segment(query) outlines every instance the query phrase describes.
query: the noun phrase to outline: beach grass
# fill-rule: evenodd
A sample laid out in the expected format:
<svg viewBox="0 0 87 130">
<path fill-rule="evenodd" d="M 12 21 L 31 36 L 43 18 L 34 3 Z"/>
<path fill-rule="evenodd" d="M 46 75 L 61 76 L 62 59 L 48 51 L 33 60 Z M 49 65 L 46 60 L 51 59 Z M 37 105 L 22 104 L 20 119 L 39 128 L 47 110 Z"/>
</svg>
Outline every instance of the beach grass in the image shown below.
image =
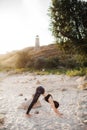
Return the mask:
<svg viewBox="0 0 87 130">
<path fill-rule="evenodd" d="M 64 74 L 68 76 L 82 76 L 87 75 L 87 67 L 83 67 L 81 68 L 67 69 L 66 68 L 52 69 L 42 69 L 38 70 L 40 69 L 30 68 L 18 68 L 14 69 L 8 68 L 1 69 L 0 72 L 6 71 L 7 72 L 12 72 L 12 74 L 19 74 L 25 72 L 33 73 L 39 75 L 45 75 L 54 74 L 59 75 Z"/>
</svg>

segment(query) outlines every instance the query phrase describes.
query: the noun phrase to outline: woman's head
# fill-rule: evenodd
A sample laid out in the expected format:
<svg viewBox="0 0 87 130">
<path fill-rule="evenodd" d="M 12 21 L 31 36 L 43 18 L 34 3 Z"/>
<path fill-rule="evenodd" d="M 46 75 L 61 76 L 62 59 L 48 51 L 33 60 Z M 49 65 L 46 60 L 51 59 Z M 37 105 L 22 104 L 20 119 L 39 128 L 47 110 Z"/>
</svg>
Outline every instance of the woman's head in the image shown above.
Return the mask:
<svg viewBox="0 0 87 130">
<path fill-rule="evenodd" d="M 60 107 L 59 106 L 59 103 L 57 101 L 53 101 L 56 108 Z"/>
<path fill-rule="evenodd" d="M 44 94 L 45 93 L 45 89 L 41 86 L 39 86 L 38 88 L 37 86 L 36 93 L 40 94 Z"/>
</svg>

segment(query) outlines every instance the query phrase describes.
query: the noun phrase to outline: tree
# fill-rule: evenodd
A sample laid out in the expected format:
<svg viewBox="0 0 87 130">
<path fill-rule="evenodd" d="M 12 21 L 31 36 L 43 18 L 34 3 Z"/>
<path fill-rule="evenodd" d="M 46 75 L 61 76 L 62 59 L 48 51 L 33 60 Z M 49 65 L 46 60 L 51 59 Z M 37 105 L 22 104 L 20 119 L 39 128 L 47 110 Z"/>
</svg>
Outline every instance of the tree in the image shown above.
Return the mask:
<svg viewBox="0 0 87 130">
<path fill-rule="evenodd" d="M 49 13 L 51 20 L 51 30 L 53 34 L 58 42 L 60 41 L 60 42 L 64 41 L 63 42 L 67 40 L 73 41 L 73 43 L 74 43 L 78 46 L 79 46 L 87 51 L 87 2 L 79 0 L 52 0 L 52 5 L 51 5 L 49 10 L 50 14 Z"/>
</svg>

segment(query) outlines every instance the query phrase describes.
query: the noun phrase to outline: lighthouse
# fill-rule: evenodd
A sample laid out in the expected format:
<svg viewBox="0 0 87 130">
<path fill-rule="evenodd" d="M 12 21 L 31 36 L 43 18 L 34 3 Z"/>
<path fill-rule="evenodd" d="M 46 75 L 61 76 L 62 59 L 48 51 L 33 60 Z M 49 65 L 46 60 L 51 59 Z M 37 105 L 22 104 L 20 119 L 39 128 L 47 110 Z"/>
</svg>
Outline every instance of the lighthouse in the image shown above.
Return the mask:
<svg viewBox="0 0 87 130">
<path fill-rule="evenodd" d="M 35 49 L 39 49 L 40 46 L 39 35 L 36 35 L 35 42 Z"/>
</svg>

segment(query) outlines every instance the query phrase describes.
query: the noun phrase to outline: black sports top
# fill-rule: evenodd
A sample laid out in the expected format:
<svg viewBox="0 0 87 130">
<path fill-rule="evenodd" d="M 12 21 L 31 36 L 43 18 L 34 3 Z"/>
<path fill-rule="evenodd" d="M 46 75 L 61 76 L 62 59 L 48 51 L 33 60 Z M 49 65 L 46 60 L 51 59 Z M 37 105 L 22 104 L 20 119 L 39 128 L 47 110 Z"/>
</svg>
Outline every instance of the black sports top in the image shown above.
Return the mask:
<svg viewBox="0 0 87 130">
<path fill-rule="evenodd" d="M 46 102 L 47 101 L 49 103 L 48 99 L 53 96 L 50 94 L 49 94 L 44 98 Z M 55 107 L 58 108 L 59 106 L 59 102 L 53 100 Z"/>
<path fill-rule="evenodd" d="M 49 94 L 44 98 L 45 100 L 45 101 L 49 102 L 48 99 L 53 96 L 50 94 Z"/>
</svg>

